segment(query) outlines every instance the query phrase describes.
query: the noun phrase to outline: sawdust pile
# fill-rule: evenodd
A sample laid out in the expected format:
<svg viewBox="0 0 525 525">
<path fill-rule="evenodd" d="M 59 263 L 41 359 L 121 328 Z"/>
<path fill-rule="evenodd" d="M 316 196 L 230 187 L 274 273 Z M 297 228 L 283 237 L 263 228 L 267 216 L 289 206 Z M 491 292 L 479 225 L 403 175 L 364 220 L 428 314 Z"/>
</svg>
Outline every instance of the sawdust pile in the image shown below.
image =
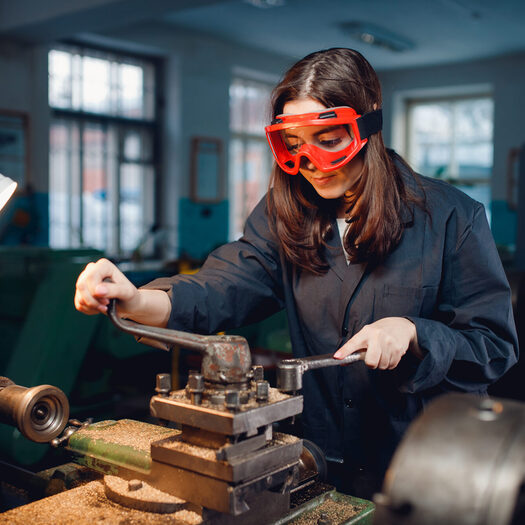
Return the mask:
<svg viewBox="0 0 525 525">
<path fill-rule="evenodd" d="M 149 452 L 151 443 L 153 441 L 169 437 L 180 433 L 180 431 L 159 426 L 146 424 L 141 422 L 124 419 L 113 425 L 108 421 L 95 424 L 78 431 L 78 435 L 81 435 L 91 439 L 98 439 L 118 445 L 128 446 L 137 450 L 141 450 Z"/>
<path fill-rule="evenodd" d="M 196 525 L 202 524 L 202 517 L 196 512 L 185 509 L 169 514 L 156 514 L 130 509 L 109 501 L 104 494 L 104 484 L 100 481 L 94 481 L 82 486 L 8 511 L 0 515 L 0 524 L 5 525 L 125 525 Z"/>
</svg>

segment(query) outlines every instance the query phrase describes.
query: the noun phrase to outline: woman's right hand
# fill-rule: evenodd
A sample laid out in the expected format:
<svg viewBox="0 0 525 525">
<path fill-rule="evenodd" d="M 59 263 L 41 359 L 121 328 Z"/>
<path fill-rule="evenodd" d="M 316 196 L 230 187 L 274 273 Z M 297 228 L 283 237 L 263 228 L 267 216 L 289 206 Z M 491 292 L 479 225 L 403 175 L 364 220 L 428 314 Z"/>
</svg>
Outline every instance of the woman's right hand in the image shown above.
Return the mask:
<svg viewBox="0 0 525 525">
<path fill-rule="evenodd" d="M 77 310 L 86 314 L 91 315 L 99 313 L 106 313 L 110 299 L 118 299 L 118 311 L 120 315 L 131 313 L 138 306 L 139 298 L 139 294 L 138 290 L 113 263 L 106 259 L 102 258 L 96 262 L 89 263 L 78 277 L 76 284 L 76 289 L 74 303 Z"/>
</svg>

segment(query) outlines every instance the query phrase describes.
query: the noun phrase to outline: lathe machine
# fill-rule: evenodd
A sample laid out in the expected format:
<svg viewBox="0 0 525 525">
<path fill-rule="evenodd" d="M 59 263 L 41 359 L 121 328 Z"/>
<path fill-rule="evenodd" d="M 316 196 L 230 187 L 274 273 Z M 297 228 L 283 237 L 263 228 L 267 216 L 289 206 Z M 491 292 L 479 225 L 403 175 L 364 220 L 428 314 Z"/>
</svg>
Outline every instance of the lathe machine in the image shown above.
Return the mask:
<svg viewBox="0 0 525 525">
<path fill-rule="evenodd" d="M 321 451 L 313 444 L 274 430 L 275 423 L 296 416 L 302 412 L 302 375 L 310 369 L 351 363 L 363 357 L 358 353 L 338 362 L 328 355 L 282 361 L 278 367 L 277 388 L 272 388 L 264 377 L 262 366 L 252 366 L 247 342 L 239 336 L 203 336 L 144 326 L 118 318 L 113 303 L 108 314 L 116 326 L 140 338 L 170 347 L 177 345 L 202 353 L 202 369 L 190 372 L 186 389 L 173 390 L 170 374 L 159 374 L 149 410 L 160 424 L 129 420 L 88 422 L 70 420 L 67 397 L 57 388 L 47 385 L 27 389 L 0 377 L 0 421 L 16 427 L 29 439 L 67 448 L 74 462 L 26 478 L 28 485 L 40 484 L 41 494 L 59 493 L 0 514 L 0 523 L 41 525 L 98 523 L 126 525 L 149 523 L 232 525 L 280 524 L 313 525 L 367 524 L 384 525 L 519 525 L 525 523 L 525 405 L 518 402 L 457 394 L 440 397 L 413 423 L 394 457 L 384 481 L 383 491 L 372 502 L 341 494 L 322 482 L 326 465 Z"/>
</svg>

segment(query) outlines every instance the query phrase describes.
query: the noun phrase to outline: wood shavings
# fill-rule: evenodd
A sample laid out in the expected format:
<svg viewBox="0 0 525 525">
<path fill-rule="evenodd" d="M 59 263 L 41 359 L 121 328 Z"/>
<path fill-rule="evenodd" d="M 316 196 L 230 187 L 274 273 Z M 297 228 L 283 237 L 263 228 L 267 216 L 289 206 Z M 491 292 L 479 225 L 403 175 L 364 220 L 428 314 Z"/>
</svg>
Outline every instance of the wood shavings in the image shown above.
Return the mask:
<svg viewBox="0 0 525 525">
<path fill-rule="evenodd" d="M 310 511 L 306 511 L 300 516 L 288 522 L 288 525 L 316 525 L 323 514 L 324 520 L 334 525 L 344 524 L 351 518 L 356 515 L 361 511 L 360 507 L 352 505 L 344 501 L 336 501 L 329 497 L 327 497 L 320 505 Z"/>
<path fill-rule="evenodd" d="M 156 514 L 128 508 L 112 502 L 107 499 L 104 492 L 104 484 L 100 481 L 93 481 L 85 485 L 8 511 L 0 515 L 0 524 L 5 525 L 144 525 L 199 525 L 203 521 L 201 515 L 197 512 L 189 509 L 185 509 L 169 514 Z"/>
<path fill-rule="evenodd" d="M 169 437 L 180 433 L 180 431 L 159 426 L 131 420 L 124 419 L 117 422 L 107 421 L 103 421 L 89 426 L 78 431 L 78 436 L 81 435 L 91 439 L 97 439 L 109 442 L 118 445 L 128 446 L 134 449 L 149 452 L 151 443 L 153 441 Z"/>
</svg>

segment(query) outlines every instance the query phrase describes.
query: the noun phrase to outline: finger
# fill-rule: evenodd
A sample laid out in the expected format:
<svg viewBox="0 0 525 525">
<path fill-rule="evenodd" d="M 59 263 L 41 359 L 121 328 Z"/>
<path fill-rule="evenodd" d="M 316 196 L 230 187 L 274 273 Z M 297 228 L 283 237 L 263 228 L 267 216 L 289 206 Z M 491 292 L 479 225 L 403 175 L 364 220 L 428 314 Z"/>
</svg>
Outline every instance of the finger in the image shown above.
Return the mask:
<svg viewBox="0 0 525 525">
<path fill-rule="evenodd" d="M 87 265 L 84 271 L 79 278 L 79 282 L 84 282 L 86 286 L 90 291 L 93 295 L 98 285 L 106 280 L 106 279 L 114 282 L 121 279 L 122 274 L 115 265 L 106 259 L 100 259 L 95 263 L 91 263 Z"/>
<path fill-rule="evenodd" d="M 389 367 L 391 360 L 391 354 L 387 351 L 381 351 L 378 366 L 379 369 L 383 370 L 387 370 Z"/>
<path fill-rule="evenodd" d="M 100 303 L 96 298 L 92 296 L 84 282 L 82 282 L 77 284 L 77 289 L 75 295 L 75 305 L 81 306 L 83 312 L 86 308 L 87 309 L 97 310 Z"/>
<path fill-rule="evenodd" d="M 394 353 L 391 357 L 390 362 L 388 368 L 389 369 L 391 370 L 397 367 L 402 357 L 402 353 L 401 355 L 395 354 Z"/>
<path fill-rule="evenodd" d="M 130 298 L 129 284 L 126 282 L 123 283 L 119 282 L 103 282 L 98 284 L 95 288 L 94 293 L 98 298 L 103 299 L 109 302 L 109 299 L 113 299 L 113 298 L 126 300 Z"/>
<path fill-rule="evenodd" d="M 365 356 L 365 363 L 367 367 L 374 369 L 378 367 L 380 361 L 381 355 L 381 350 L 379 345 L 376 340 L 370 340 L 368 344 L 367 350 Z"/>
<path fill-rule="evenodd" d="M 358 351 L 362 350 L 366 350 L 368 345 L 368 333 L 365 329 L 365 327 L 357 333 L 350 339 L 340 348 L 334 353 L 333 357 L 337 359 L 342 359 L 347 356 Z"/>
<path fill-rule="evenodd" d="M 74 303 L 76 309 L 81 312 L 85 314 L 92 315 L 99 313 L 99 309 L 88 305 L 84 302 L 82 298 L 75 296 Z"/>
</svg>

